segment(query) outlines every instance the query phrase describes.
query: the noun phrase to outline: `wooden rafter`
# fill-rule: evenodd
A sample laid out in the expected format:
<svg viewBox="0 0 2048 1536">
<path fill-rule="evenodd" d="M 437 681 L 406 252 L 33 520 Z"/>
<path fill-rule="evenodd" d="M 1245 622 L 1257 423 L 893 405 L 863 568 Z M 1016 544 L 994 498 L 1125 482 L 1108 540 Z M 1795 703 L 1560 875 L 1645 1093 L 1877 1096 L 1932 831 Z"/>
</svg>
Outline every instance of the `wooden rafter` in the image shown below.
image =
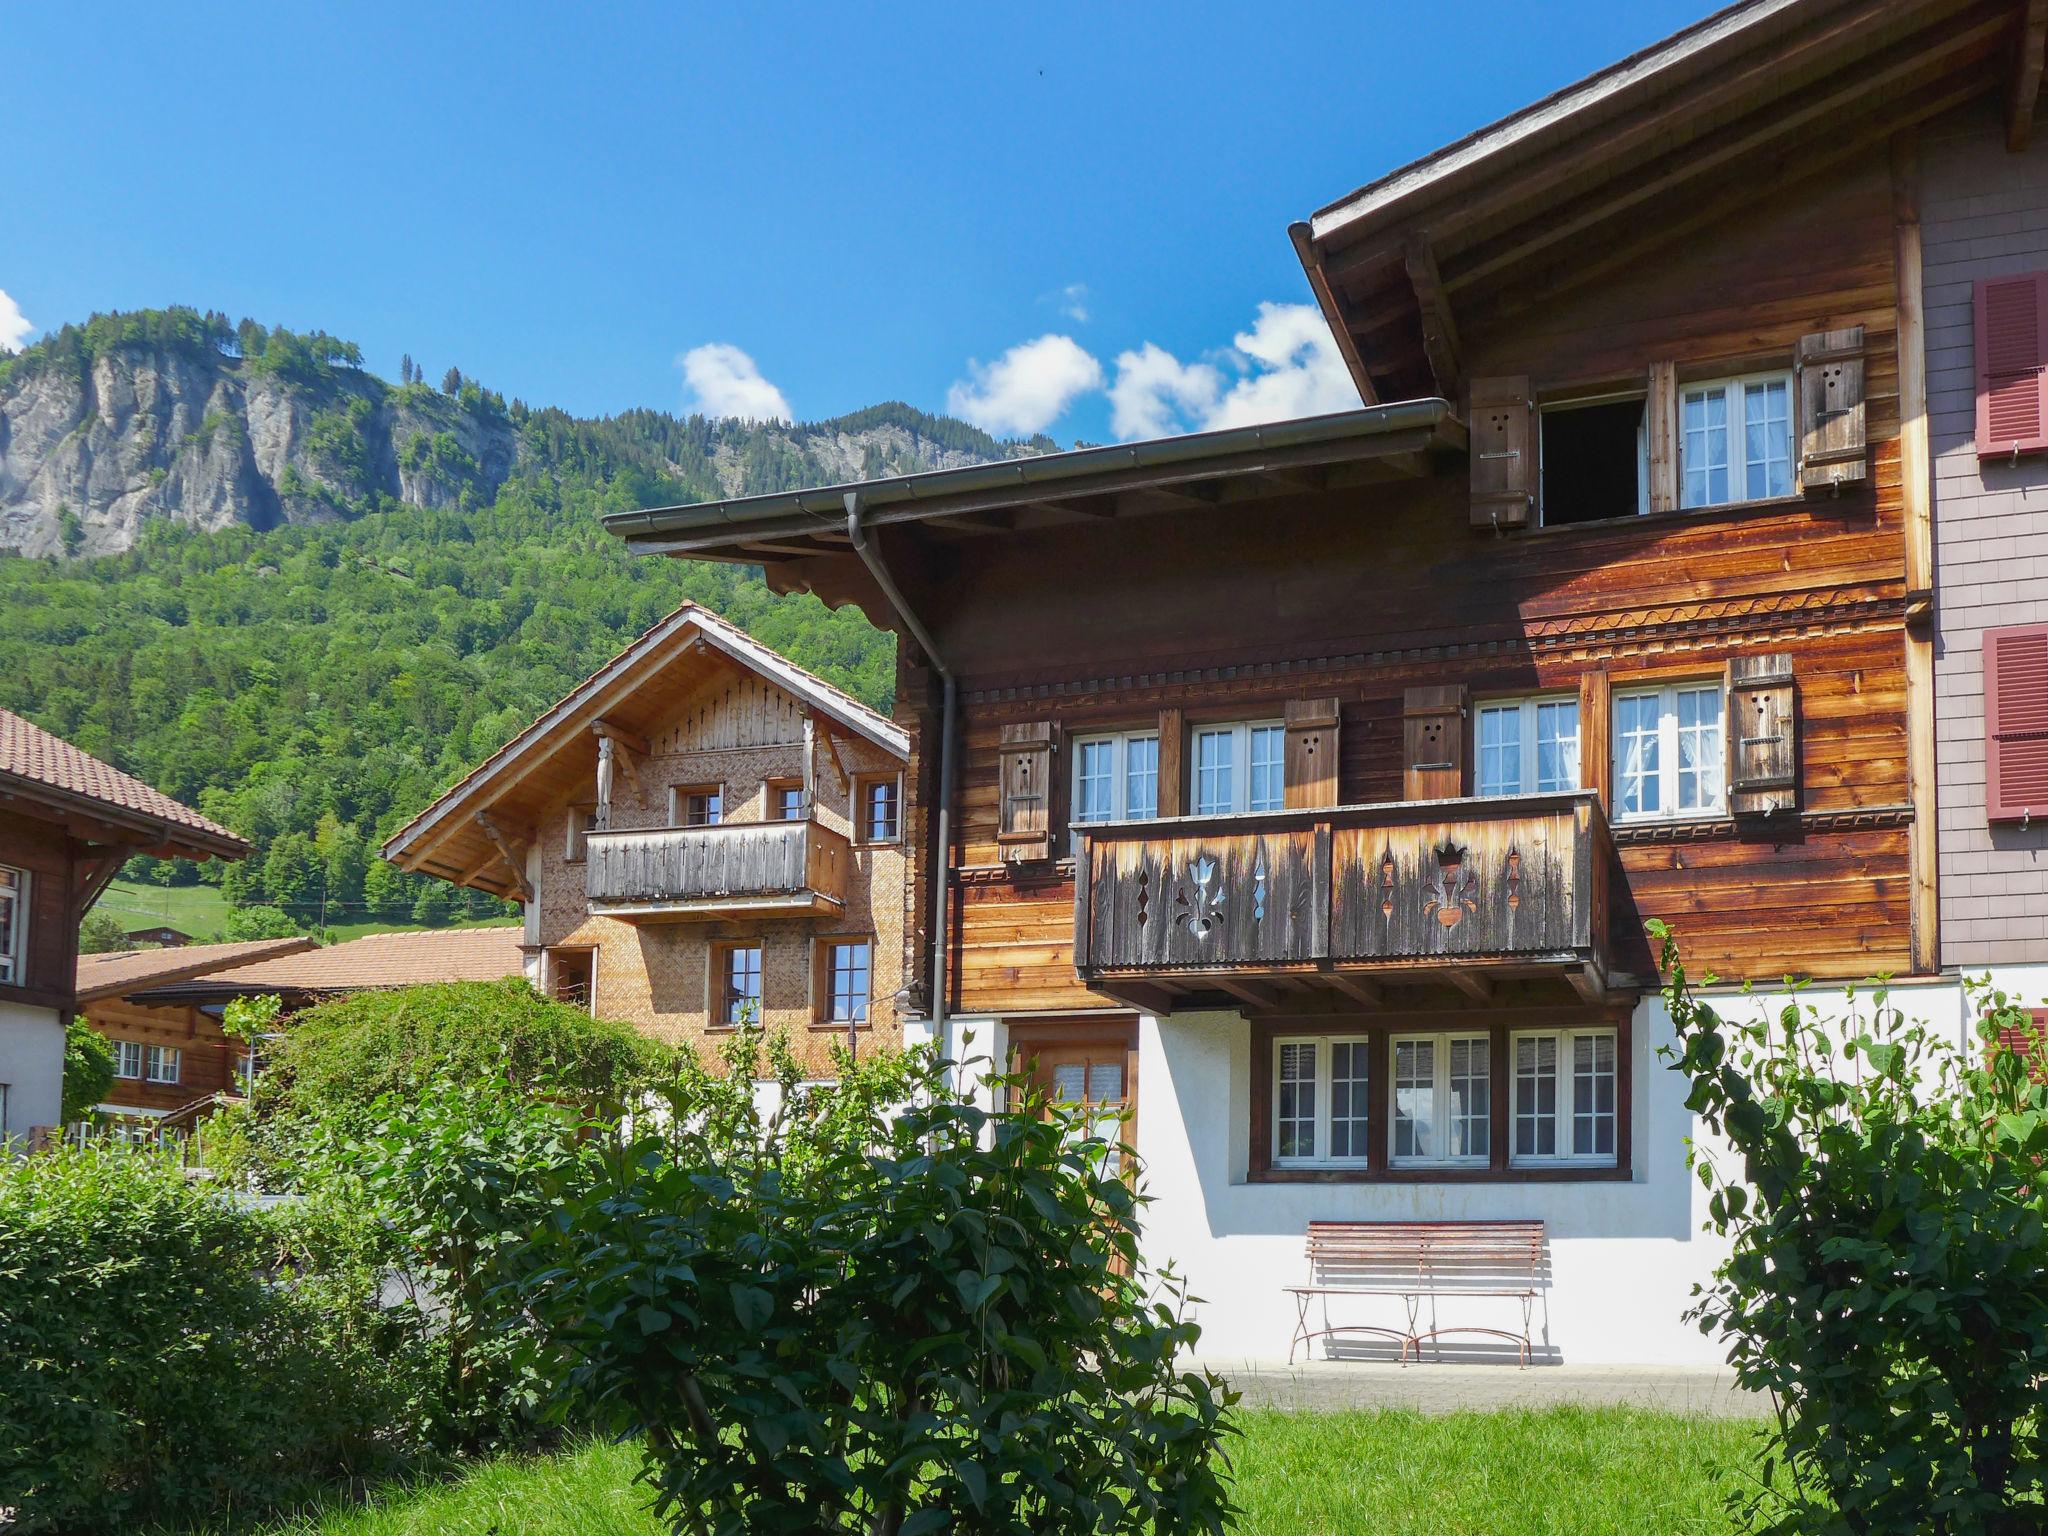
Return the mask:
<svg viewBox="0 0 2048 1536">
<path fill-rule="evenodd" d="M 1330 328 L 1364 405 L 1373 406 L 1382 402 L 1355 338 L 1344 321 L 1342 310 L 1324 268 L 1321 254 L 1315 249 L 1309 224 L 1297 223 L 1290 227 L 1290 235 L 1323 315 Z"/>
<path fill-rule="evenodd" d="M 1282 997 L 1279 991 L 1264 983 L 1231 977 L 1217 976 L 1212 979 L 1219 990 L 1249 1006 L 1264 1011 L 1269 1011 L 1279 1006 Z"/>
<path fill-rule="evenodd" d="M 1363 978 L 1336 971 L 1327 972 L 1325 978 L 1332 987 L 1363 1006 L 1377 1008 L 1385 1003 L 1385 993 L 1378 985 Z"/>
<path fill-rule="evenodd" d="M 2030 143 L 2043 75 L 2044 46 L 2048 46 L 2048 0 L 2028 0 L 2022 15 L 2007 102 L 2007 148 L 2014 152 L 2023 151 Z"/>
<path fill-rule="evenodd" d="M 1457 400 L 1462 380 L 1461 352 L 1455 322 L 1444 290 L 1433 248 L 1426 234 L 1418 232 L 1411 237 L 1405 251 L 1404 264 L 1419 312 L 1424 351 L 1437 385 L 1437 392 L 1446 399 Z"/>
<path fill-rule="evenodd" d="M 474 812 L 475 822 L 497 849 L 511 876 L 512 881 L 523 902 L 531 903 L 534 899 L 534 891 L 525 871 L 524 848 L 513 843 L 499 827 L 487 811 Z"/>
</svg>

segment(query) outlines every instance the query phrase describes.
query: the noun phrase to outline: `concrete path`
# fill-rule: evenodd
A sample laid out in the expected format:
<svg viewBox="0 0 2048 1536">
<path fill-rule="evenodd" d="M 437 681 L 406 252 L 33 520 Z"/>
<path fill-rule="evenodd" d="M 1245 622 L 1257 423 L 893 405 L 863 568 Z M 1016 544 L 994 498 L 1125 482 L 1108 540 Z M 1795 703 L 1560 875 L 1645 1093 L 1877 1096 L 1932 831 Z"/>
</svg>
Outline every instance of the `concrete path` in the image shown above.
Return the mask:
<svg viewBox="0 0 2048 1536">
<path fill-rule="evenodd" d="M 1635 1366 L 1512 1365 L 1415 1363 L 1404 1367 L 1390 1363 L 1355 1361 L 1286 1362 L 1207 1360 L 1199 1362 L 1226 1378 L 1243 1394 L 1244 1406 L 1325 1412 L 1358 1408 L 1402 1408 L 1430 1414 L 1564 1405 L 1627 1406 L 1714 1417 L 1762 1417 L 1770 1412 L 1767 1398 L 1738 1390 L 1727 1368 L 1670 1368 Z"/>
</svg>

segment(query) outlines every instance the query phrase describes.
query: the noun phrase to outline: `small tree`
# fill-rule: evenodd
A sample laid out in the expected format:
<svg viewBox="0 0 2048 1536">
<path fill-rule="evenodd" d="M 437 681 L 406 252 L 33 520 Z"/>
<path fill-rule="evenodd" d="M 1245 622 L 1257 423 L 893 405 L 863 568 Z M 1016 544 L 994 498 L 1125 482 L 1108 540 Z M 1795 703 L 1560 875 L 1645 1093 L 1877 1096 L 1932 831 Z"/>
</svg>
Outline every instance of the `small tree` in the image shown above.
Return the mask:
<svg viewBox="0 0 2048 1536">
<path fill-rule="evenodd" d="M 1690 1162 L 1710 1192 L 1711 1225 L 1734 1241 L 1731 1256 L 1689 1314 L 1703 1331 L 1726 1340 L 1739 1384 L 1772 1395 L 1779 1411 L 1760 1483 L 1733 1496 L 1746 1528 L 1781 1533 L 2019 1533 L 2043 1529 L 2048 1455 L 2048 1087 L 2030 1068 L 2030 1054 L 2000 1047 L 2001 1031 L 2031 1031 L 2027 1014 L 1998 993 L 1976 997 L 1987 1059 L 1969 1058 L 1899 1011 L 1881 988 L 1832 1019 L 1794 998 L 1772 1016 L 1742 1023 L 1694 997 L 1668 929 L 1650 924 L 1662 947 L 1681 1070 L 1693 1084 L 1687 1106 L 1730 1146 L 1740 1166 L 1724 1167 L 1710 1149 L 1695 1144 Z"/>
<path fill-rule="evenodd" d="M 88 913 L 81 923 L 79 938 L 79 950 L 80 954 L 109 953 L 137 947 L 129 941 L 121 921 L 109 912 L 95 910 Z"/>
<path fill-rule="evenodd" d="M 113 1046 L 84 1017 L 73 1017 L 66 1026 L 60 1113 L 63 1123 L 68 1125 L 89 1119 L 111 1090 L 116 1076 L 116 1064 Z"/>
<path fill-rule="evenodd" d="M 1175 1357 L 1198 1337 L 1173 1277 L 1147 1273 L 1140 1254 L 1134 1188 L 1075 1114 L 1029 1101 L 1013 1113 L 985 1112 L 956 1093 L 945 1063 L 922 1051 L 892 1069 L 901 1112 L 890 1114 L 873 1078 L 822 1090 L 803 1087 L 784 1057 L 769 1112 L 752 1089 L 756 1044 L 748 1032 L 729 1050 L 724 1078 L 684 1076 L 659 1123 L 612 1142 L 568 1181 L 524 1254 L 523 1301 L 565 1368 L 560 1401 L 643 1443 L 658 1510 L 676 1533 L 1068 1533 L 1221 1531 L 1231 1511 L 1220 1469 L 1228 1393 L 1214 1377 L 1176 1370 Z"/>
</svg>

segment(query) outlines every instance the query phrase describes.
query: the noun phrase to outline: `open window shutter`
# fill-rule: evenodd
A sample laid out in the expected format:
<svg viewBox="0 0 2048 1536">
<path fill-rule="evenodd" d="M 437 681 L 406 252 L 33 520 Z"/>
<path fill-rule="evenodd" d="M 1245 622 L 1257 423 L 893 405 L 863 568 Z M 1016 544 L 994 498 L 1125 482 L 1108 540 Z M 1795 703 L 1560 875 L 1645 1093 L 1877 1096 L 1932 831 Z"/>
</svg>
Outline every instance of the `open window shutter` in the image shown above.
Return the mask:
<svg viewBox="0 0 2048 1536">
<path fill-rule="evenodd" d="M 1797 717 L 1792 658 L 1787 652 L 1737 656 L 1729 662 L 1728 731 L 1730 810 L 1739 817 L 1797 810 Z"/>
<path fill-rule="evenodd" d="M 2048 449 L 2048 290 L 2048 272 L 1978 281 L 1975 292 L 1976 442 L 1980 458 Z"/>
<path fill-rule="evenodd" d="M 1483 528 L 1523 528 L 1529 525 L 1537 482 L 1534 461 L 1534 427 L 1528 379 L 1524 376 L 1474 379 L 1471 386 L 1470 483 L 1472 526 Z"/>
<path fill-rule="evenodd" d="M 1864 331 L 1863 326 L 1805 334 L 1798 344 L 1795 380 L 1801 486 L 1808 490 L 1867 478 Z"/>
<path fill-rule="evenodd" d="M 2048 1082 L 2048 1009 L 2030 1009 L 2031 1027 L 2001 1026 L 1991 1051 L 2017 1051 L 2031 1062 L 2031 1076 L 2035 1082 Z"/>
<path fill-rule="evenodd" d="M 1162 818 L 1179 816 L 1185 813 L 1185 788 L 1187 781 L 1185 766 L 1186 733 L 1183 712 L 1177 708 L 1161 709 L 1158 721 L 1158 763 L 1157 814 Z"/>
<path fill-rule="evenodd" d="M 1052 850 L 1050 803 L 1054 727 L 1051 721 L 1002 726 L 1000 745 L 1000 819 L 997 844 L 1005 862 L 1024 862 L 1050 859 Z"/>
<path fill-rule="evenodd" d="M 1463 795 L 1463 762 L 1465 691 L 1463 685 L 1433 685 L 1408 688 L 1404 695 L 1404 798 L 1411 800 L 1448 799 Z"/>
<path fill-rule="evenodd" d="M 1982 635 L 1986 726 L 1986 816 L 1991 822 L 2028 820 L 2035 815 L 2048 815 L 2048 624 L 1987 631 Z"/>
<path fill-rule="evenodd" d="M 1338 805 L 1338 756 L 1339 704 L 1336 698 L 1310 700 L 1289 700 L 1285 707 L 1285 805 L 1289 808 L 1316 808 Z"/>
</svg>

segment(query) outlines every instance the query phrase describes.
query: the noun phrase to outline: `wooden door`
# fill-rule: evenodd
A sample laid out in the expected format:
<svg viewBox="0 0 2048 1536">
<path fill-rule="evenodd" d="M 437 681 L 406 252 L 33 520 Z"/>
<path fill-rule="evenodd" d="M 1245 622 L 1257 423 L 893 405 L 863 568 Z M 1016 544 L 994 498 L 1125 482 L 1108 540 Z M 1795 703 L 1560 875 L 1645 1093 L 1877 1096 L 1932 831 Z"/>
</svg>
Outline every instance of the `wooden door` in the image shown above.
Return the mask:
<svg viewBox="0 0 2048 1536">
<path fill-rule="evenodd" d="M 1011 1046 L 1016 1069 L 1042 1091 L 1047 1102 L 1084 1106 L 1084 1122 L 1094 1136 L 1125 1149 L 1134 1149 L 1137 1099 L 1135 1022 L 1123 1020 L 1054 1025 L 1011 1025 Z"/>
</svg>

